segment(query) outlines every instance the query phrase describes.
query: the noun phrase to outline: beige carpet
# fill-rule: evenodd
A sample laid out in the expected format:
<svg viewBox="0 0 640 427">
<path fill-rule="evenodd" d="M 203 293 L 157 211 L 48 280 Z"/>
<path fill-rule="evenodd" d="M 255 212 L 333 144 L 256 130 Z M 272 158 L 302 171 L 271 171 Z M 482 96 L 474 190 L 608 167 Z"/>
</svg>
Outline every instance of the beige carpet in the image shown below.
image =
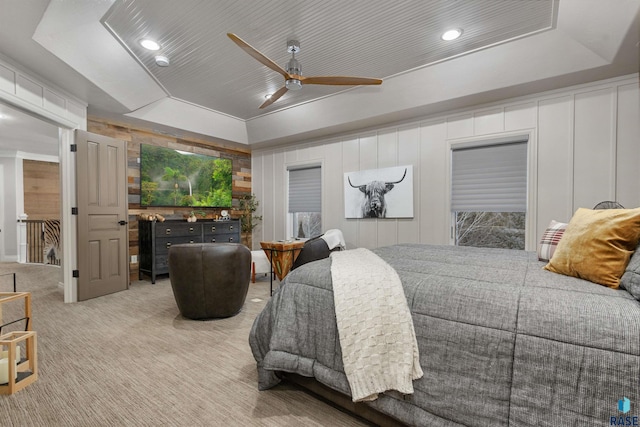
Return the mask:
<svg viewBox="0 0 640 427">
<path fill-rule="evenodd" d="M 258 392 L 255 364 L 248 343 L 248 335 L 252 322 L 269 298 L 269 281 L 264 279 L 251 285 L 244 308 L 240 314 L 232 318 L 208 321 L 193 321 L 180 317 L 168 279 L 158 280 L 154 286 L 148 281 L 134 282 L 129 290 L 77 304 L 64 304 L 61 290 L 57 285 L 60 270 L 56 267 L 0 263 L 0 273 L 17 272 L 18 291 L 32 291 L 33 330 L 37 331 L 39 380 L 12 396 L 0 396 L 0 425 L 7 426 L 319 426 L 357 426 L 366 424 L 290 385 L 281 385 L 271 390 Z M 4 309 L 4 322 L 8 321 L 21 307 L 12 305 Z M 9 277 L 0 276 L 0 291 L 10 291 Z"/>
</svg>

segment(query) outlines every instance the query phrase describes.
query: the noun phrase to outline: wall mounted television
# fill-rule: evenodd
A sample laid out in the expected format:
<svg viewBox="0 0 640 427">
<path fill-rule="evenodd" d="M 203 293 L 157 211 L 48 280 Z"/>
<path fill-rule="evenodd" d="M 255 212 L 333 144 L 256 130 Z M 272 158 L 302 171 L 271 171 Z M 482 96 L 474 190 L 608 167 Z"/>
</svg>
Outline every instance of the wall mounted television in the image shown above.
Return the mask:
<svg viewBox="0 0 640 427">
<path fill-rule="evenodd" d="M 140 145 L 141 206 L 162 206 L 204 208 L 229 208 L 232 204 L 232 161 L 229 159 L 199 154 L 146 144 Z"/>
</svg>

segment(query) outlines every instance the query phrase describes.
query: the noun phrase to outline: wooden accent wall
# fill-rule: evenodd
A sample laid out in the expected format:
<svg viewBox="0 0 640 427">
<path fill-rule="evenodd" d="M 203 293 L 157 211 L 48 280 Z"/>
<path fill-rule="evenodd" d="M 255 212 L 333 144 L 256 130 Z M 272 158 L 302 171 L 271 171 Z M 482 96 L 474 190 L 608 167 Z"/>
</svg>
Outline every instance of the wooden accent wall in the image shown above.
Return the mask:
<svg viewBox="0 0 640 427">
<path fill-rule="evenodd" d="M 147 129 L 133 127 L 127 124 L 118 123 L 90 116 L 87 122 L 87 130 L 93 133 L 111 137 L 126 141 L 128 146 L 128 162 L 129 246 L 130 257 L 139 254 L 138 241 L 138 230 L 137 215 L 141 213 L 158 213 L 169 219 L 183 219 L 192 209 L 185 207 L 140 207 L 140 166 L 138 162 L 141 143 L 171 148 L 225 158 L 232 159 L 233 181 L 232 208 L 229 213 L 233 217 L 238 217 L 237 209 L 240 197 L 251 192 L 252 188 L 251 179 L 251 152 L 249 148 L 232 147 L 214 139 L 198 138 L 179 138 L 157 133 Z M 138 281 L 138 263 L 130 263 L 130 281 Z M 206 218 L 213 218 L 220 213 L 220 209 L 197 208 L 206 213 Z"/>
<path fill-rule="evenodd" d="M 23 160 L 24 210 L 30 220 L 49 219 L 60 219 L 60 176 L 59 163 L 29 160 Z"/>
</svg>

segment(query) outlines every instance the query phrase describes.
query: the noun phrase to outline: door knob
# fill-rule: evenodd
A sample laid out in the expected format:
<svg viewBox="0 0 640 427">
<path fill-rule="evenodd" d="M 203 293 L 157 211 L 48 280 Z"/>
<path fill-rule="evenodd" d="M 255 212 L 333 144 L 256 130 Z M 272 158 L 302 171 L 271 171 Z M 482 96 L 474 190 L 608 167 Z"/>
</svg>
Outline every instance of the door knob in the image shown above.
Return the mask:
<svg viewBox="0 0 640 427">
<path fill-rule="evenodd" d="M 118 223 L 118 224 L 123 226 L 124 225 L 128 224 L 128 222 L 123 220 L 120 220 Z"/>
</svg>

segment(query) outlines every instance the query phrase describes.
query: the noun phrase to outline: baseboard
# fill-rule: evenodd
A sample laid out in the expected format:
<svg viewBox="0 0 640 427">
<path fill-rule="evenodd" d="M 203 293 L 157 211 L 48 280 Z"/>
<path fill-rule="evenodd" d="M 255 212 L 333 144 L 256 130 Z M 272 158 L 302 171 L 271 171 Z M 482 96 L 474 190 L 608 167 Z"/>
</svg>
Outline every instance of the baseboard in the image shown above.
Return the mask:
<svg viewBox="0 0 640 427">
<path fill-rule="evenodd" d="M 1 260 L 0 261 L 3 262 L 18 262 L 18 258 L 19 259 L 17 255 L 13 256 L 3 256 Z"/>
</svg>

